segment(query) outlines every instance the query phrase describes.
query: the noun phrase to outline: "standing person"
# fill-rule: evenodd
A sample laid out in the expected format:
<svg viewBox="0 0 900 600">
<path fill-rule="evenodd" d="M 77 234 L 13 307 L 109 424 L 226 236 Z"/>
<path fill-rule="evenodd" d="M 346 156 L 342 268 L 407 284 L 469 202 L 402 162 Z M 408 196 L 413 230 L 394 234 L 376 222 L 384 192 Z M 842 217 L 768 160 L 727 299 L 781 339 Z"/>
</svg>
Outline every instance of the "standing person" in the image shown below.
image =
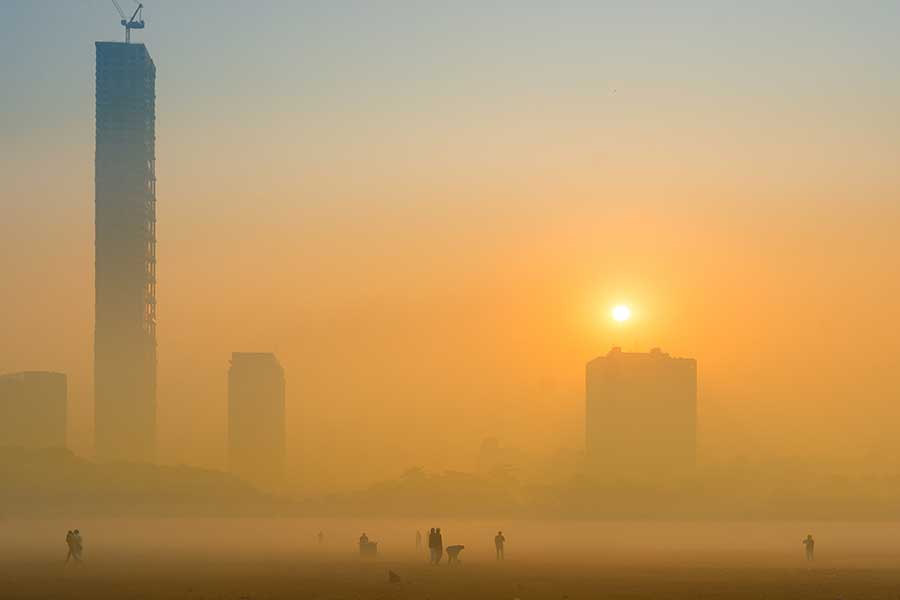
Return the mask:
<svg viewBox="0 0 900 600">
<path fill-rule="evenodd" d="M 416 545 L 416 549 L 418 552 L 421 548 L 422 544 L 422 537 L 421 533 L 417 528 L 415 540 Z"/>
<path fill-rule="evenodd" d="M 498 531 L 498 532 L 494 539 L 496 552 L 496 560 L 504 560 L 504 550 L 505 538 L 503 535 L 502 531 Z"/>
<path fill-rule="evenodd" d="M 435 552 L 436 540 L 436 533 L 435 528 L 431 528 L 428 537 L 429 559 L 431 563 L 435 563 L 436 551 Z"/>
<path fill-rule="evenodd" d="M 440 564 L 443 554 L 443 543 L 442 536 L 440 528 L 436 528 L 435 537 L 435 564 Z"/>
<path fill-rule="evenodd" d="M 73 556 L 74 552 L 74 535 L 72 530 L 68 530 L 66 537 L 66 544 L 68 549 L 67 556 L 65 561 L 66 565 Z"/>
<path fill-rule="evenodd" d="M 73 532 L 73 551 L 72 553 L 77 563 L 81 563 L 83 558 L 82 554 L 83 552 L 83 541 L 79 530 L 75 529 Z"/>
<path fill-rule="evenodd" d="M 805 553 L 807 561 L 812 561 L 814 558 L 814 548 L 815 542 L 810 533 L 807 538 L 802 541 L 805 547 Z"/>
</svg>

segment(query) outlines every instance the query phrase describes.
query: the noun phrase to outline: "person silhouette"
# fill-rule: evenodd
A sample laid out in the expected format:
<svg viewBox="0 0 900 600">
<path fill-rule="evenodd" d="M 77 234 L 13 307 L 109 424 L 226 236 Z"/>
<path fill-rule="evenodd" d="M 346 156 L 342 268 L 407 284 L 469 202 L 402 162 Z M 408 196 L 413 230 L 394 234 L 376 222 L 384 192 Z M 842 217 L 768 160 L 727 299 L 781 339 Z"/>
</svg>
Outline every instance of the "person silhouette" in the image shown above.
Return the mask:
<svg viewBox="0 0 900 600">
<path fill-rule="evenodd" d="M 807 561 L 812 561 L 814 558 L 814 548 L 815 542 L 811 534 L 808 534 L 807 538 L 802 541 L 805 547 L 805 555 Z"/>
<path fill-rule="evenodd" d="M 72 554 L 78 564 L 82 562 L 83 542 L 79 529 L 75 529 L 73 532 L 72 543 Z"/>
<path fill-rule="evenodd" d="M 377 550 L 377 544 L 370 541 L 366 533 L 363 533 L 359 539 L 359 550 L 360 556 L 367 557 L 375 557 Z"/>
<path fill-rule="evenodd" d="M 436 553 L 435 546 L 436 548 L 436 532 L 435 528 L 431 528 L 428 538 L 429 559 L 431 563 L 435 563 Z"/>
<path fill-rule="evenodd" d="M 72 530 L 68 530 L 67 534 L 65 539 L 68 550 L 66 559 L 64 563 L 68 563 L 74 554 L 74 534 Z"/>
<path fill-rule="evenodd" d="M 494 539 L 496 552 L 496 560 L 504 560 L 504 550 L 505 538 L 503 535 L 502 531 L 498 531 L 498 532 Z"/>
<path fill-rule="evenodd" d="M 415 541 L 416 546 L 415 546 L 417 551 L 421 549 L 422 543 L 422 537 L 421 533 L 418 529 L 416 532 Z"/>
<path fill-rule="evenodd" d="M 464 549 L 465 545 L 452 545 L 446 547 L 448 558 L 448 564 L 451 564 L 460 562 L 459 557 L 460 552 Z"/>
<path fill-rule="evenodd" d="M 321 530 L 317 535 L 317 540 L 319 545 L 322 545 L 324 542 L 324 534 Z"/>
<path fill-rule="evenodd" d="M 440 564 L 443 554 L 443 543 L 442 536 L 440 528 L 436 528 L 435 533 L 435 559 L 434 557 L 435 564 Z"/>
</svg>

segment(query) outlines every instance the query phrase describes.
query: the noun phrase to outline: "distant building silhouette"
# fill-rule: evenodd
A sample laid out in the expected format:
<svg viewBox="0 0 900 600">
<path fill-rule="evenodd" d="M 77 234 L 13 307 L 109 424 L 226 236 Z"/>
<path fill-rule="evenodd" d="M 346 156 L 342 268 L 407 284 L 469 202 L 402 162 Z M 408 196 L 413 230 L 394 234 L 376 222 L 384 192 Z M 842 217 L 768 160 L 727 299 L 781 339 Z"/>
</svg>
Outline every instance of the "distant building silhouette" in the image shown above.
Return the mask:
<svg viewBox="0 0 900 600">
<path fill-rule="evenodd" d="M 229 373 L 229 419 L 228 424 L 229 456 L 229 469 L 243 479 L 263 489 L 271 490 L 280 488 L 284 480 L 285 457 L 285 381 L 283 369 L 273 353 L 233 353 Z"/>
<path fill-rule="evenodd" d="M 67 379 L 65 374 L 39 371 L 29 371 L 0 376 L 0 446 L 16 446 L 26 448 L 66 447 L 67 443 L 66 428 L 67 424 Z"/>
<path fill-rule="evenodd" d="M 96 42 L 95 248 L 95 324 L 94 363 L 96 452 L 99 458 L 135 461 L 154 462 L 156 453 L 156 273 L 155 66 L 144 44 Z"/>
<path fill-rule="evenodd" d="M 617 346 L 605 356 L 594 359 L 586 366 L 586 442 L 588 465 L 592 473 L 614 477 L 646 478 L 685 471 L 695 465 L 696 449 L 697 365 L 694 359 L 674 358 L 656 348 L 647 353 L 622 352 Z"/>
</svg>

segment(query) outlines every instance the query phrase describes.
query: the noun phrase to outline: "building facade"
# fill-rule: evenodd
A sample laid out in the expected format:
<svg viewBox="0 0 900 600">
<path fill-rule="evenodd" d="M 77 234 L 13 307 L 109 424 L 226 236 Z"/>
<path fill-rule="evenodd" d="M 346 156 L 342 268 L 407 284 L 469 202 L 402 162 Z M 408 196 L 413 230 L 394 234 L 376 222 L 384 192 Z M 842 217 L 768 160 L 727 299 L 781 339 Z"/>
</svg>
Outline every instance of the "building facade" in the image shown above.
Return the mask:
<svg viewBox="0 0 900 600">
<path fill-rule="evenodd" d="M 587 463 L 591 474 L 617 479 L 643 480 L 687 473 L 696 464 L 697 398 L 697 365 L 694 359 L 672 357 L 657 348 L 647 353 L 630 353 L 614 347 L 607 355 L 592 360 L 586 366 L 586 439 Z"/>
<path fill-rule="evenodd" d="M 156 457 L 156 190 L 155 163 L 155 66 L 144 44 L 96 42 L 95 240 L 95 319 L 94 364 L 96 452 L 99 459 L 154 462 Z"/>
<path fill-rule="evenodd" d="M 285 381 L 283 369 L 273 353 L 233 353 L 228 376 L 228 458 L 230 472 L 263 490 L 276 491 L 282 487 L 284 481 L 286 448 L 285 433 Z"/>
<path fill-rule="evenodd" d="M 0 376 L 0 446 L 12 446 L 32 449 L 37 448 L 61 448 L 67 446 L 67 376 L 61 373 L 37 371 L 31 371 Z"/>
</svg>

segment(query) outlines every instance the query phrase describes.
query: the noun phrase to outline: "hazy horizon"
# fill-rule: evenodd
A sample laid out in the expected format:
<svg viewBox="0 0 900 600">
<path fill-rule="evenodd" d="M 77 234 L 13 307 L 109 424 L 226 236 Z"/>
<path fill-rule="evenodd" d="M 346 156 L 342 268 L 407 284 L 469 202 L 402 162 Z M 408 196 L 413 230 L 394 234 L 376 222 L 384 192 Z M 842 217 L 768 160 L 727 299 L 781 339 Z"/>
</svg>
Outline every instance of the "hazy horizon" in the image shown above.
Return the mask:
<svg viewBox="0 0 900 600">
<path fill-rule="evenodd" d="M 584 363 L 616 346 L 643 351 L 654 347 L 699 362 L 699 461 L 806 459 L 819 468 L 893 470 L 900 444 L 887 425 L 900 417 L 900 201 L 900 121 L 896 117 L 900 91 L 900 9 L 894 2 L 765 4 L 752 6 L 506 2 L 453 5 L 265 2 L 250 12 L 241 2 L 191 3 L 158 0 L 145 6 L 146 28 L 131 39 L 146 45 L 157 67 L 158 409 L 160 463 L 224 467 L 228 361 L 233 351 L 274 352 L 286 371 L 289 478 L 294 486 L 314 490 L 346 489 L 396 477 L 409 467 L 474 471 L 482 439 L 493 437 L 535 459 L 584 449 Z M 92 456 L 94 41 L 121 40 L 122 30 L 111 2 L 54 3 L 13 0 L 0 4 L 0 75 L 5 87 L 0 110 L 0 271 L 0 373 L 52 369 L 69 377 L 70 448 Z M 620 302 L 633 307 L 633 320 L 617 325 L 608 314 Z"/>
</svg>

